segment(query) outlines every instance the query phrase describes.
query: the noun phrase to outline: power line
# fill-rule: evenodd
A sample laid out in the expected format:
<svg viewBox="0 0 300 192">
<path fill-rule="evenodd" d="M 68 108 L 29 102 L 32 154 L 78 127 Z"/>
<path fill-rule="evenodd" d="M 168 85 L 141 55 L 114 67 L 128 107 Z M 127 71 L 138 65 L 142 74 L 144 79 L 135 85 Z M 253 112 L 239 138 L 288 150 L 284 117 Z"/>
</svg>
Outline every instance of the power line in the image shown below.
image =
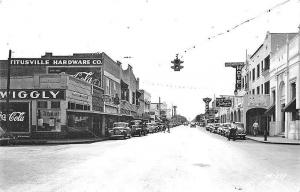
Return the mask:
<svg viewBox="0 0 300 192">
<path fill-rule="evenodd" d="M 206 40 L 198 44 L 197 43 L 197 47 L 208 40 L 209 41 L 216 38 L 220 36 L 222 36 L 235 30 L 243 25 L 244 25 L 262 16 L 271 12 L 275 9 L 284 5 L 291 1 L 292 0 L 287 0 L 282 2 L 281 2 L 266 10 L 253 17 L 247 19 L 235 25 L 234 26 L 227 29 L 222 32 L 212 35 L 208 36 Z M 181 55 L 179 52 L 178 54 L 182 56 L 180 57 L 183 58 L 183 55 L 192 50 L 196 48 L 196 45 L 191 45 L 193 46 L 189 47 L 183 51 L 182 51 Z"/>
</svg>

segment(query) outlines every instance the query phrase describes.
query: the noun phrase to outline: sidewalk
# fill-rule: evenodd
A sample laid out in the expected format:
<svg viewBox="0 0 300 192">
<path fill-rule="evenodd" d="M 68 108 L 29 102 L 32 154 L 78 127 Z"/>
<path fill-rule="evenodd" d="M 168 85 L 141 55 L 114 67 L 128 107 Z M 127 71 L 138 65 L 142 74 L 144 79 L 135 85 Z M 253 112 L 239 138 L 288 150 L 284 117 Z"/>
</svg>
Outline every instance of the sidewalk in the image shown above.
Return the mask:
<svg viewBox="0 0 300 192">
<path fill-rule="evenodd" d="M 81 144 L 98 142 L 107 140 L 110 138 L 104 137 L 103 138 L 99 138 L 81 139 L 60 139 L 54 140 L 36 139 L 26 139 L 10 140 L 9 143 L 11 144 L 8 144 L 7 139 L 0 139 L 0 142 L 3 146 L 8 145 L 53 145 L 72 144 Z"/>
<path fill-rule="evenodd" d="M 267 141 L 264 141 L 264 137 L 262 136 L 255 136 L 257 137 L 251 136 L 246 136 L 247 139 L 263 143 L 274 144 L 278 144 L 295 145 L 300 145 L 300 140 L 294 140 L 280 137 L 276 136 L 271 137 L 267 137 Z"/>
</svg>

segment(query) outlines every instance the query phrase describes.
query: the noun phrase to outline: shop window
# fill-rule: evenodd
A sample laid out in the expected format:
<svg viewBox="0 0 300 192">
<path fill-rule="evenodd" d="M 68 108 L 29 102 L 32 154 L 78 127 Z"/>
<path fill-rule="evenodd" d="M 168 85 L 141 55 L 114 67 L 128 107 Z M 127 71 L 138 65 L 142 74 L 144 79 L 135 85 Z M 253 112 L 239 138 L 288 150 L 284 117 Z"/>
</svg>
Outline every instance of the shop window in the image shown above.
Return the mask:
<svg viewBox="0 0 300 192">
<path fill-rule="evenodd" d="M 60 124 L 60 112 L 59 110 L 43 109 L 38 109 L 37 114 L 37 131 L 40 132 L 47 131 L 45 132 L 54 131 L 61 131 Z"/>
<path fill-rule="evenodd" d="M 90 106 L 88 105 L 84 105 L 84 110 L 88 110 L 89 111 L 90 110 Z"/>
<path fill-rule="evenodd" d="M 255 89 L 252 89 L 252 93 L 254 96 L 255 92 Z"/>
<path fill-rule="evenodd" d="M 258 86 L 257 89 L 257 94 L 260 94 L 260 86 Z"/>
<path fill-rule="evenodd" d="M 263 84 L 261 84 L 261 94 L 264 94 Z"/>
<path fill-rule="evenodd" d="M 37 104 L 37 108 L 46 109 L 47 109 L 48 105 L 47 107 L 47 101 L 38 101 Z"/>
<path fill-rule="evenodd" d="M 78 110 L 84 110 L 84 106 L 81 104 L 75 104 L 75 109 Z"/>
<path fill-rule="evenodd" d="M 75 103 L 69 102 L 68 103 L 68 109 L 75 109 Z"/>
<path fill-rule="evenodd" d="M 91 127 L 92 117 L 89 116 L 85 114 L 68 114 L 67 117 L 67 125 L 69 129 L 70 132 L 75 132 L 86 131 Z"/>
<path fill-rule="evenodd" d="M 56 109 L 60 108 L 60 101 L 51 101 L 51 109 Z"/>
</svg>

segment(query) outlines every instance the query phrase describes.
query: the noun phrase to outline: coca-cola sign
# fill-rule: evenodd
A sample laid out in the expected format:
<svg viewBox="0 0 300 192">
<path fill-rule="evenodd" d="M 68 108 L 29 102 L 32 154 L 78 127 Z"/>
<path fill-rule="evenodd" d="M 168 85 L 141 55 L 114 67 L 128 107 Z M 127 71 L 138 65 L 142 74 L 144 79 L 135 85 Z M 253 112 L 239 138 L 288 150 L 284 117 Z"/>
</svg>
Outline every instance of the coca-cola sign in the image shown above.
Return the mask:
<svg viewBox="0 0 300 192">
<path fill-rule="evenodd" d="M 78 72 L 72 76 L 74 76 L 74 77 L 85 81 L 89 83 L 100 87 L 101 85 L 101 81 L 99 79 L 93 78 L 94 73 L 92 72 Z"/>
<path fill-rule="evenodd" d="M 61 73 L 63 72 L 70 75 L 74 76 L 75 78 L 83 80 L 91 84 L 95 85 L 99 87 L 102 87 L 102 67 L 90 67 L 92 66 L 80 67 L 69 66 L 67 67 L 63 66 L 61 67 L 48 67 L 48 73 Z"/>
<path fill-rule="evenodd" d="M 29 132 L 29 103 L 25 102 L 10 102 L 9 105 L 9 112 L 8 116 L 9 124 L 9 130 L 12 132 Z M 6 118 L 7 120 L 6 113 L 6 107 L 7 107 L 5 102 L 1 102 L 0 105 L 0 117 L 1 127 L 5 129 L 6 131 Z"/>
</svg>

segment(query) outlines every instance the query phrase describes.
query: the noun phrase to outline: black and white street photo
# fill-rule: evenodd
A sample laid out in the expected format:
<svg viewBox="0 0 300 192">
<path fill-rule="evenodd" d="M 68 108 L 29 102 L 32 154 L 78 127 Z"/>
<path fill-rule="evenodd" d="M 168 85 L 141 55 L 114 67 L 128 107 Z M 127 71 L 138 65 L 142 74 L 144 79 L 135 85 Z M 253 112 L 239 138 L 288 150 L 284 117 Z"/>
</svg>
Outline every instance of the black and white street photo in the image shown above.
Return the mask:
<svg viewBox="0 0 300 192">
<path fill-rule="evenodd" d="M 191 0 L 0 0 L 0 192 L 215 192 L 300 192 L 300 0 L 230 0 L 226 1 L 216 0 L 205 1 Z"/>
</svg>

